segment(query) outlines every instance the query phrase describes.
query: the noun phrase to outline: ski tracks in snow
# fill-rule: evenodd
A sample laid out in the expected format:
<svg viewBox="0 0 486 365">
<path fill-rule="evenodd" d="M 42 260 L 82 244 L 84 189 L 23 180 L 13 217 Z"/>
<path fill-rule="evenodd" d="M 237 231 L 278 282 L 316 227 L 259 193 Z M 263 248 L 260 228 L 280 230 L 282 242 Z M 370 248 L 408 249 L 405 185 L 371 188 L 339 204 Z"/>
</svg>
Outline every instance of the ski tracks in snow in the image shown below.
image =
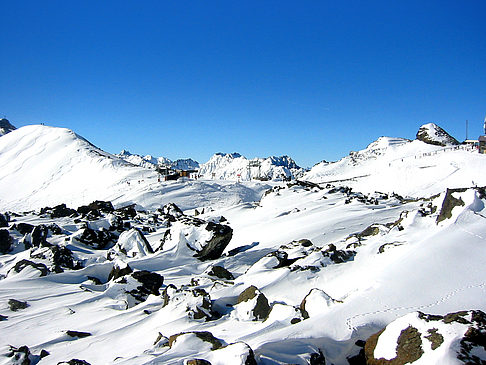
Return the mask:
<svg viewBox="0 0 486 365">
<path fill-rule="evenodd" d="M 468 290 L 472 289 L 477 288 L 484 290 L 486 289 L 486 283 L 480 283 L 478 284 L 472 284 L 461 288 L 457 288 L 449 292 L 445 295 L 436 301 L 432 303 L 417 306 L 399 307 L 377 310 L 375 311 L 357 314 L 353 316 L 347 318 L 345 322 L 349 330 L 353 332 L 357 328 L 352 324 L 356 319 L 374 315 L 382 313 L 389 313 L 399 311 L 408 311 L 408 312 L 426 309 L 439 305 L 446 302 L 459 293 Z M 396 314 L 396 318 L 400 316 L 399 314 Z"/>
</svg>

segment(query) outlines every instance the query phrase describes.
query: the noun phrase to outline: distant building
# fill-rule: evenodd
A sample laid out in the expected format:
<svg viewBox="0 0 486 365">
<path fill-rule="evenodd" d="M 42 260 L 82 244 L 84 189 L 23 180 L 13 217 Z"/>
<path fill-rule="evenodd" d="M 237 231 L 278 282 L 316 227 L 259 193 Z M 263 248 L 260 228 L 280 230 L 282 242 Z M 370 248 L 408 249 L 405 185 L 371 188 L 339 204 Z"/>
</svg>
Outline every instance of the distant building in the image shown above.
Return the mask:
<svg viewBox="0 0 486 365">
<path fill-rule="evenodd" d="M 484 154 L 486 154 L 486 135 L 481 135 L 478 140 L 479 144 L 479 153 Z"/>
</svg>

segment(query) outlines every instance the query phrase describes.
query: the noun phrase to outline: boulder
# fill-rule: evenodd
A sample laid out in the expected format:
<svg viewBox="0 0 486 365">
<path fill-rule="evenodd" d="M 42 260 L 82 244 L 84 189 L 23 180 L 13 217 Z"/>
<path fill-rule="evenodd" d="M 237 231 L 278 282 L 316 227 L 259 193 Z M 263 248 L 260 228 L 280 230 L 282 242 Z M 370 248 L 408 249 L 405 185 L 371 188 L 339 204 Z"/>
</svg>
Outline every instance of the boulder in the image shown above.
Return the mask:
<svg viewBox="0 0 486 365">
<path fill-rule="evenodd" d="M 317 288 L 313 288 L 304 298 L 300 305 L 300 308 L 303 315 L 304 319 L 315 316 L 327 310 L 327 308 L 333 305 L 334 301 L 329 295 L 322 290 Z"/>
<path fill-rule="evenodd" d="M 30 306 L 29 305 L 26 301 L 21 301 L 14 299 L 9 299 L 8 301 L 8 305 L 11 311 L 16 311 L 24 309 L 25 309 Z"/>
<path fill-rule="evenodd" d="M 30 233 L 33 231 L 34 227 L 33 225 L 26 223 L 21 222 L 19 223 L 13 224 L 11 228 L 17 230 L 20 234 L 25 235 Z"/>
<path fill-rule="evenodd" d="M 66 333 L 67 335 L 71 337 L 82 338 L 88 337 L 92 335 L 92 334 L 88 332 L 84 332 L 71 330 L 67 330 Z"/>
<path fill-rule="evenodd" d="M 202 249 L 198 250 L 194 256 L 203 261 L 206 260 L 210 260 L 220 258 L 224 250 L 231 240 L 232 238 L 233 231 L 230 226 L 209 222 L 208 222 L 205 228 L 208 231 L 212 233 L 212 237 L 202 245 Z"/>
<path fill-rule="evenodd" d="M 213 265 L 208 273 L 208 275 L 217 277 L 218 278 L 228 280 L 233 280 L 234 278 L 234 276 L 228 270 L 223 267 L 218 265 Z"/>
<path fill-rule="evenodd" d="M 111 244 L 116 240 L 117 236 L 111 232 L 103 228 L 99 230 L 94 230 L 90 228 L 86 227 L 77 238 L 80 242 L 85 244 L 95 249 L 102 249 Z"/>
<path fill-rule="evenodd" d="M 46 209 L 45 211 L 41 210 L 41 214 L 45 213 L 49 214 L 51 218 L 72 217 L 78 216 L 78 214 L 75 209 L 69 208 L 65 205 L 67 204 L 62 204 L 58 205 L 53 208 L 43 208 Z"/>
<path fill-rule="evenodd" d="M 13 240 L 8 231 L 9 230 L 4 229 L 0 229 L 0 254 L 5 254 L 11 251 L 12 247 Z"/>
<path fill-rule="evenodd" d="M 115 246 L 114 249 L 129 257 L 141 257 L 154 253 L 154 252 L 150 244 L 147 240 L 144 235 L 138 228 L 133 228 L 129 230 L 122 233 L 118 239 L 118 241 Z"/>
<path fill-rule="evenodd" d="M 91 365 L 87 361 L 78 359 L 72 359 L 68 361 L 59 362 L 57 365 Z"/>
<path fill-rule="evenodd" d="M 264 294 L 259 291 L 256 287 L 252 285 L 243 291 L 238 297 L 236 308 L 236 316 L 241 319 L 246 320 L 258 321 L 259 320 L 265 320 L 269 316 L 271 309 L 267 299 Z"/>
<path fill-rule="evenodd" d="M 351 250 L 337 250 L 336 246 L 333 244 L 329 244 L 327 249 L 323 251 L 321 251 L 323 256 L 326 257 L 330 258 L 333 262 L 337 264 L 342 263 L 353 260 L 355 255 L 356 255 L 356 252 Z"/>
<path fill-rule="evenodd" d="M 56 273 L 60 273 L 64 271 L 64 269 L 77 270 L 84 268 L 80 261 L 75 260 L 73 253 L 71 250 L 64 246 L 53 245 L 45 248 L 40 248 L 32 252 L 30 256 L 34 259 L 46 260 L 49 262 L 51 271 Z"/>
<path fill-rule="evenodd" d="M 367 363 L 371 365 L 392 364 L 400 365 L 405 364 L 423 363 L 427 358 L 427 362 L 436 364 L 441 363 L 444 358 L 457 358 L 459 362 L 469 364 L 481 364 L 486 363 L 486 314 L 481 311 L 473 311 L 452 312 L 444 316 L 425 314 L 421 312 L 413 312 L 397 319 L 380 331 L 369 337 L 366 342 L 364 351 Z M 396 346 L 389 346 L 396 343 Z"/>
<path fill-rule="evenodd" d="M 200 320 L 209 321 L 214 319 L 218 316 L 213 310 L 211 298 L 209 294 L 203 289 L 198 288 L 192 289 L 187 289 L 185 288 L 177 289 L 174 285 L 170 285 L 163 290 L 162 297 L 164 300 L 164 307 L 170 305 L 175 310 L 179 308 L 183 309 L 187 314 L 188 318 L 196 320 Z"/>
<path fill-rule="evenodd" d="M 442 221 L 446 219 L 450 219 L 452 216 L 452 209 L 458 206 L 463 206 L 465 205 L 464 201 L 460 198 L 455 198 L 452 193 L 465 192 L 467 189 L 447 189 L 442 205 L 441 209 L 437 218 L 436 223 L 440 223 Z"/>
<path fill-rule="evenodd" d="M 0 228 L 3 227 L 8 227 L 9 217 L 7 214 L 4 214 L 0 213 Z"/>
<path fill-rule="evenodd" d="M 205 331 L 192 331 L 190 332 L 183 332 L 173 335 L 169 337 L 169 347 L 173 347 L 177 340 L 184 336 L 195 336 L 200 340 L 211 344 L 211 350 L 216 350 L 222 347 L 223 343 L 220 340 L 213 336 L 211 332 Z"/>
<path fill-rule="evenodd" d="M 76 211 L 81 214 L 86 215 L 90 213 L 94 213 L 95 215 L 99 216 L 101 212 L 104 213 L 111 213 L 115 210 L 111 202 L 107 201 L 100 201 L 98 200 L 93 202 L 88 205 L 79 207 Z"/>
</svg>

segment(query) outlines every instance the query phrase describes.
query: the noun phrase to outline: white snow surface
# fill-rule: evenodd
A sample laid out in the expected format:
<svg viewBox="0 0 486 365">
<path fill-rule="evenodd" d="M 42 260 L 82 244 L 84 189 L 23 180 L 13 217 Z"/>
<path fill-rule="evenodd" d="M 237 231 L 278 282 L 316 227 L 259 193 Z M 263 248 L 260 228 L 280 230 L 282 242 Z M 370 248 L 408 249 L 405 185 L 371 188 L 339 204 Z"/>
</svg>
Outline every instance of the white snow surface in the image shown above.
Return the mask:
<svg viewBox="0 0 486 365">
<path fill-rule="evenodd" d="M 405 139 L 385 137 L 381 137 L 376 141 L 372 143 L 365 149 L 351 154 L 334 163 L 321 163 L 314 166 L 303 178 L 314 182 L 323 183 L 330 182 L 334 184 L 350 186 L 355 190 L 367 193 L 378 191 L 414 197 L 425 197 L 439 193 L 447 188 L 477 186 L 486 186 L 486 175 L 478 172 L 486 167 L 486 155 L 481 155 L 465 146 L 454 146 L 444 147 L 427 144 L 418 140 L 410 141 Z"/>
<path fill-rule="evenodd" d="M 246 343 L 253 351 L 258 364 L 307 364 L 311 353 L 322 352 L 328 363 L 347 364 L 347 357 L 357 354 L 359 349 L 354 343 L 380 330 L 395 319 L 416 311 L 437 314 L 473 309 L 485 311 L 486 267 L 486 199 L 474 189 L 452 194 L 465 204 L 453 208 L 449 219 L 436 223 L 447 188 L 486 185 L 485 157 L 466 150 L 453 150 L 395 138 L 381 138 L 363 150 L 334 163 L 317 165 L 304 177 L 315 182 L 337 181 L 333 185 L 350 185 L 354 190 L 372 194 L 366 197 L 322 184 L 321 188 L 274 182 L 193 180 L 158 183 L 152 171 L 135 166 L 100 150 L 69 130 L 42 126 L 23 127 L 0 138 L 0 211 L 28 211 L 61 203 L 75 208 L 97 199 L 111 200 L 117 208 L 134 202 L 138 210 L 154 211 L 169 202 L 175 203 L 187 214 L 201 213 L 198 218 L 217 222 L 222 215 L 233 230 L 233 236 L 221 258 L 202 262 L 192 256 L 191 248 L 197 248 L 197 241 L 205 238 L 204 226 L 191 230 L 174 225 L 174 234 L 161 251 L 149 253 L 129 231 L 118 239 L 132 253 L 123 259 L 132 269 L 156 272 L 164 277 L 163 290 L 171 284 L 184 291 L 168 290 L 174 299 L 165 307 L 162 295 L 149 295 L 144 303 L 124 302 L 124 285 L 106 281 L 114 262 L 107 260 L 108 249 L 95 250 L 73 239 L 84 225 L 69 218 L 54 219 L 29 213 L 12 219 L 34 225 L 56 223 L 65 235 L 48 235 L 50 244 L 69 247 L 86 268 L 39 277 L 38 270 L 26 269 L 16 274 L 11 270 L 21 259 L 30 259 L 34 249 L 23 249 L 23 235 L 13 234 L 15 250 L 0 256 L 0 315 L 9 317 L 0 323 L 0 364 L 10 364 L 12 359 L 5 356 L 10 346 L 27 345 L 35 355 L 45 348 L 51 354 L 39 362 L 49 364 L 76 358 L 95 364 L 183 364 L 187 359 L 200 358 L 222 365 L 227 357 L 238 364 L 246 358 Z M 238 295 L 252 284 L 260 290 L 274 309 L 266 321 L 242 320 L 235 302 Z M 181 336 L 172 347 L 153 344 L 159 333 L 167 337 L 187 331 L 209 331 L 229 347 L 213 351 L 208 343 L 189 335 Z M 188 315 L 187 308 L 199 305 L 201 298 L 188 295 L 193 289 L 203 289 L 210 295 L 213 308 L 220 315 L 210 320 L 195 319 Z M 336 263 L 323 253 L 331 243 L 343 251 L 355 251 L 346 262 Z M 161 224 L 144 234 L 153 249 L 157 247 L 168 228 Z M 266 255 L 277 250 L 284 250 L 286 244 L 292 264 L 277 268 L 278 262 Z M 222 280 L 206 275 L 213 265 L 223 266 L 233 274 L 235 280 Z M 309 293 L 310 318 L 290 324 L 303 300 Z M 401 200 L 374 191 L 422 197 L 440 194 L 431 200 Z M 6 304 L 12 298 L 28 302 L 30 307 L 14 312 Z M 313 246 L 295 250 L 289 243 L 304 238 L 311 239 Z M 66 336 L 66 330 L 87 331 L 91 336 L 77 339 Z M 379 228 L 374 236 L 359 236 L 370 224 Z M 104 226 L 110 217 L 86 223 L 94 228 Z M 105 284 L 93 284 L 87 276 L 99 277 Z M 382 356 L 392 356 L 389 347 L 383 343 Z"/>
</svg>

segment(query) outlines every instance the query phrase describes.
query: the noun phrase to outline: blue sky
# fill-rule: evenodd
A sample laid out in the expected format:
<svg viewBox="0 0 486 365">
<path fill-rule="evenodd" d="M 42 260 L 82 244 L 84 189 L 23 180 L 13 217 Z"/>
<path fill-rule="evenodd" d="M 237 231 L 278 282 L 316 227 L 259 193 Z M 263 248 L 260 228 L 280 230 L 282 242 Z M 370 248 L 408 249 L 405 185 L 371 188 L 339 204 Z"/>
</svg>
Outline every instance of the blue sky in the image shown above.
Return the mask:
<svg viewBox="0 0 486 365">
<path fill-rule="evenodd" d="M 460 140 L 465 137 L 465 119 L 469 120 L 470 137 L 480 135 L 486 110 L 486 1 L 110 1 L 46 1 L 1 1 L 0 115 L 4 115 L 16 126 L 39 123 L 70 128 L 105 150 L 116 153 L 125 148 L 135 153 L 176 158 L 190 157 L 205 163 L 214 152 L 238 152 L 248 157 L 289 154 L 301 166 L 311 166 L 323 159 L 336 160 L 354 150 L 361 149 L 381 135 L 414 138 L 420 124 L 436 122 Z"/>
</svg>

